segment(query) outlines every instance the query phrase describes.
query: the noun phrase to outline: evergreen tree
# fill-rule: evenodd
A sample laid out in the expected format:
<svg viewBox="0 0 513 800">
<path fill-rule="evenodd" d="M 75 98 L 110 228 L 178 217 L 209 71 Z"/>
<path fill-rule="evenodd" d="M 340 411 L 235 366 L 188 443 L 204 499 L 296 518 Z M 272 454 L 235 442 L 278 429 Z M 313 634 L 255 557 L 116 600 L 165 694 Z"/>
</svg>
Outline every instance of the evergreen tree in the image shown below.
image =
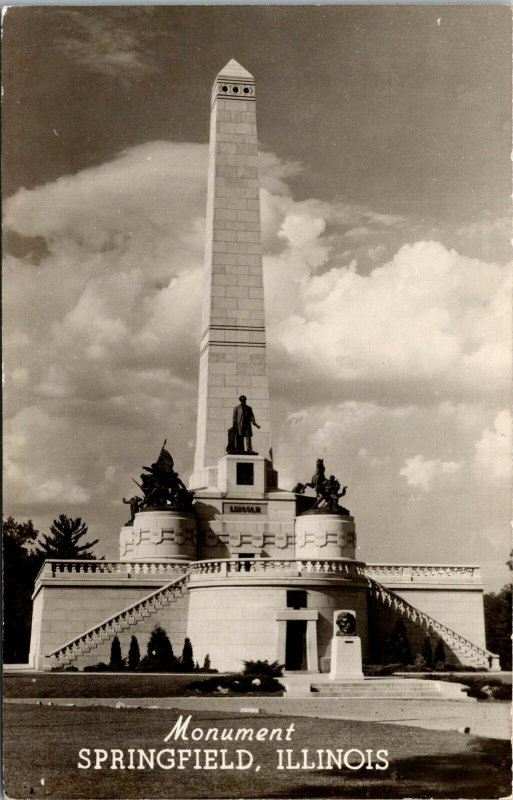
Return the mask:
<svg viewBox="0 0 513 800">
<path fill-rule="evenodd" d="M 30 644 L 32 605 L 31 597 L 34 587 L 34 583 L 43 560 L 34 553 L 34 547 L 38 534 L 31 520 L 19 523 L 10 515 L 3 522 L 3 570 L 4 586 L 3 609 L 3 659 L 5 663 L 24 663 L 28 660 Z"/>
<path fill-rule="evenodd" d="M 181 667 L 184 672 L 190 672 L 194 671 L 194 665 L 193 650 L 192 645 L 190 639 L 186 636 L 184 643 L 181 660 Z"/>
<path fill-rule="evenodd" d="M 43 542 L 36 551 L 38 555 L 48 559 L 86 559 L 91 560 L 96 558 L 90 550 L 99 540 L 79 544 L 80 539 L 88 533 L 88 526 L 82 522 L 81 517 L 73 518 L 68 517 L 64 514 L 60 514 L 50 527 L 51 535 L 43 535 Z"/>
<path fill-rule="evenodd" d="M 439 638 L 435 649 L 434 660 L 434 664 L 445 664 L 445 653 L 443 639 Z"/>
<path fill-rule="evenodd" d="M 166 631 L 160 626 L 156 624 L 150 636 L 147 647 L 147 655 L 141 662 L 141 667 L 148 671 L 173 671 L 176 667 L 176 659 L 174 656 L 172 646 Z"/>
<path fill-rule="evenodd" d="M 139 667 L 140 661 L 140 651 L 138 641 L 136 637 L 132 634 L 131 638 L 128 656 L 128 666 L 130 670 L 135 670 Z"/>
<path fill-rule="evenodd" d="M 30 519 L 26 522 L 17 522 L 11 515 L 3 521 L 3 537 L 16 544 L 25 548 L 28 552 L 33 553 L 34 549 L 33 546 L 37 539 L 39 532 L 34 527 L 33 523 Z"/>
<path fill-rule="evenodd" d="M 113 639 L 111 646 L 110 663 L 110 667 L 117 670 L 122 669 L 124 665 L 121 652 L 121 647 L 119 639 L 117 635 Z"/>
<path fill-rule="evenodd" d="M 423 642 L 421 651 L 421 655 L 423 659 L 425 664 L 428 668 L 432 667 L 433 663 L 433 656 L 430 638 L 429 636 L 426 636 Z"/>
<path fill-rule="evenodd" d="M 209 655 L 207 653 L 204 659 L 203 668 L 201 668 L 205 671 L 207 671 L 211 669 L 211 663 Z"/>
</svg>

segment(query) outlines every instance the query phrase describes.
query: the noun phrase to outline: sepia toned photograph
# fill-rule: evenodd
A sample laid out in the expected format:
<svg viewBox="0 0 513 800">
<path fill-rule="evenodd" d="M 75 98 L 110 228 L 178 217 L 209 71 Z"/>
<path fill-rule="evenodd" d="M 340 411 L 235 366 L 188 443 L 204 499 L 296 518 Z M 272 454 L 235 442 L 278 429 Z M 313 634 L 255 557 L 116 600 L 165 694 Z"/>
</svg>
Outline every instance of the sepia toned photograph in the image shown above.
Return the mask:
<svg viewBox="0 0 513 800">
<path fill-rule="evenodd" d="M 339 5 L 18 6 L 3 9 L 3 780 L 4 795 L 13 800 L 123 800 L 497 798 L 511 796 L 511 198 L 511 9 L 505 5 Z"/>
</svg>

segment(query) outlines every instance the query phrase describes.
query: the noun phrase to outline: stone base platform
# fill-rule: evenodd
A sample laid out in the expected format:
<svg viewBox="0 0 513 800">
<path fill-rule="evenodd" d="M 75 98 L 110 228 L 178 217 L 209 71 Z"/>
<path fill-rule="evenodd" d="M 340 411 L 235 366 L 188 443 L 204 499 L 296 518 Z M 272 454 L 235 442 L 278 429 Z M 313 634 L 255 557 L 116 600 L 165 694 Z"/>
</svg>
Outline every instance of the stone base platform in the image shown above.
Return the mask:
<svg viewBox="0 0 513 800">
<path fill-rule="evenodd" d="M 429 700 L 441 699 L 468 702 L 474 702 L 474 698 L 469 698 L 466 692 L 468 688 L 462 684 L 443 681 L 421 680 L 413 678 L 370 678 L 355 680 L 336 681 L 325 679 L 323 675 L 318 675 L 312 682 L 312 676 L 304 675 L 293 675 L 288 673 L 280 681 L 286 687 L 287 697 L 300 698 L 330 698 L 343 700 L 359 698 L 366 699 Z"/>
</svg>

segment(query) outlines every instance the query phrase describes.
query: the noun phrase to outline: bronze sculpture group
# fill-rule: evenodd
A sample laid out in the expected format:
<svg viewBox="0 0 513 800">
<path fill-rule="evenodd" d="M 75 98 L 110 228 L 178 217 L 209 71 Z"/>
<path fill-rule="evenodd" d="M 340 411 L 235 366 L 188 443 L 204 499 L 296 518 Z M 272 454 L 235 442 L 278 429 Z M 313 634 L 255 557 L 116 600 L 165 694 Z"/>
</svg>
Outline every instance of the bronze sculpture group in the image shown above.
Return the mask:
<svg viewBox="0 0 513 800">
<path fill-rule="evenodd" d="M 314 489 L 316 493 L 316 498 L 312 510 L 326 511 L 348 515 L 349 511 L 338 503 L 339 499 L 345 495 L 348 487 L 344 486 L 340 492 L 341 484 L 333 474 L 326 478 L 323 459 L 317 459 L 316 464 L 316 471 L 309 482 L 304 484 L 299 483 L 294 487 L 293 491 L 298 494 L 303 494 L 307 486 Z"/>
<path fill-rule="evenodd" d="M 128 499 L 124 498 L 122 502 L 130 506 L 131 518 L 125 525 L 132 525 L 136 514 L 145 509 L 169 509 L 185 511 L 191 511 L 195 492 L 189 492 L 175 469 L 172 456 L 165 448 L 165 440 L 157 460 L 149 466 L 144 466 L 139 482 L 132 479 L 141 490 L 143 497 L 135 495 Z M 323 459 L 317 459 L 315 472 L 310 481 L 304 484 L 298 483 L 293 490 L 296 494 L 304 494 L 306 487 L 314 488 L 316 495 L 312 510 L 349 515 L 349 510 L 339 505 L 339 499 L 346 494 L 347 486 L 342 487 L 333 474 L 326 478 Z M 246 403 L 246 397 L 242 395 L 239 399 L 241 404 L 235 408 L 233 414 L 233 426 L 229 431 L 227 454 L 255 454 L 251 448 L 252 424 L 258 427 L 251 408 Z"/>
<path fill-rule="evenodd" d="M 186 511 L 191 511 L 194 493 L 187 490 L 185 485 L 174 468 L 174 463 L 171 455 L 165 448 L 165 441 L 157 460 L 149 466 L 143 466 L 144 471 L 140 477 L 140 483 L 134 480 L 143 493 L 143 498 L 137 495 L 127 499 L 123 498 L 123 503 L 130 505 L 131 518 L 127 525 L 133 524 L 136 513 L 147 508 L 161 508 Z"/>
</svg>

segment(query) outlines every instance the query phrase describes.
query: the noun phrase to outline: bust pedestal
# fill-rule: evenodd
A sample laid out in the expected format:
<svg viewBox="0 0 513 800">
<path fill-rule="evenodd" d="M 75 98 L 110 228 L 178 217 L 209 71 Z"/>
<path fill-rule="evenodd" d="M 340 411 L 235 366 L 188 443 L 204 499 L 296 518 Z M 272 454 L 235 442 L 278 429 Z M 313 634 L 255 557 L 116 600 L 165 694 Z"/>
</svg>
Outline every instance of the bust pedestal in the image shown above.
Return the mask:
<svg viewBox="0 0 513 800">
<path fill-rule="evenodd" d="M 329 677 L 330 680 L 363 680 L 361 646 L 361 639 L 357 636 L 343 636 L 339 635 L 332 638 L 331 649 L 331 665 Z"/>
</svg>

